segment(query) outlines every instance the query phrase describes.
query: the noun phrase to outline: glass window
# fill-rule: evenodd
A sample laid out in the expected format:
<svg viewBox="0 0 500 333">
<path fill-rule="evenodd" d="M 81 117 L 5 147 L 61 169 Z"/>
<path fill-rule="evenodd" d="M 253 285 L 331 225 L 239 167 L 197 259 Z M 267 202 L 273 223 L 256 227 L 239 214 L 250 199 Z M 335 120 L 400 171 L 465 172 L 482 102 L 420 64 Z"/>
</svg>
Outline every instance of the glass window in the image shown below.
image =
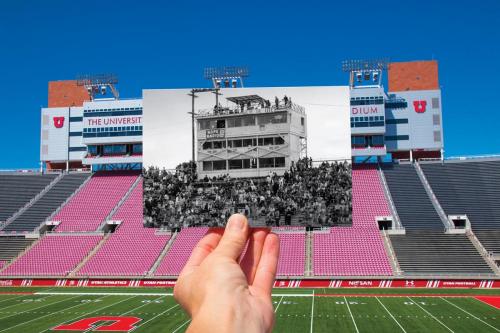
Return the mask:
<svg viewBox="0 0 500 333">
<path fill-rule="evenodd" d="M 97 146 L 93 145 L 89 146 L 88 147 L 88 153 L 92 155 L 97 155 L 97 150 L 98 152 Z"/>
<path fill-rule="evenodd" d="M 226 161 L 224 160 L 221 160 L 217 161 L 213 161 L 213 170 L 226 170 Z"/>
<path fill-rule="evenodd" d="M 384 137 L 381 135 L 375 135 L 371 137 L 371 142 L 372 146 L 383 146 L 384 144 Z"/>
<path fill-rule="evenodd" d="M 112 154 L 113 148 L 113 146 L 111 145 L 104 145 L 103 148 L 103 153 L 106 154 Z"/>
<path fill-rule="evenodd" d="M 262 145 L 266 146 L 269 145 L 273 145 L 273 137 L 269 137 L 271 138 L 264 138 L 264 144 Z"/>
<path fill-rule="evenodd" d="M 251 139 L 243 139 L 243 147 L 253 146 L 252 145 L 253 140 Z"/>
<path fill-rule="evenodd" d="M 225 148 L 225 141 L 214 141 L 213 144 L 213 149 L 220 149 Z"/>
<path fill-rule="evenodd" d="M 274 159 L 272 158 L 259 158 L 259 164 L 260 168 L 272 168 L 274 165 Z"/>
<path fill-rule="evenodd" d="M 210 171 L 214 170 L 212 168 L 212 161 L 203 161 L 203 170 L 206 171 Z"/>
<path fill-rule="evenodd" d="M 209 142 L 204 142 L 202 146 L 202 148 L 203 150 L 212 149 L 212 142 L 208 141 Z"/>
<path fill-rule="evenodd" d="M 274 144 L 277 145 L 281 145 L 285 144 L 284 139 L 281 137 L 276 137 L 275 140 Z"/>
<path fill-rule="evenodd" d="M 242 160 L 229 160 L 229 168 L 230 170 L 235 169 L 242 169 L 243 167 L 243 165 Z"/>
<path fill-rule="evenodd" d="M 242 118 L 243 122 L 242 126 L 254 126 L 255 124 L 255 116 L 247 116 Z"/>
<path fill-rule="evenodd" d="M 132 147 L 132 153 L 137 154 L 141 153 L 143 152 L 142 147 L 143 149 L 142 144 L 133 144 Z"/>
<path fill-rule="evenodd" d="M 276 157 L 275 160 L 275 167 L 285 167 L 285 157 Z"/>
</svg>

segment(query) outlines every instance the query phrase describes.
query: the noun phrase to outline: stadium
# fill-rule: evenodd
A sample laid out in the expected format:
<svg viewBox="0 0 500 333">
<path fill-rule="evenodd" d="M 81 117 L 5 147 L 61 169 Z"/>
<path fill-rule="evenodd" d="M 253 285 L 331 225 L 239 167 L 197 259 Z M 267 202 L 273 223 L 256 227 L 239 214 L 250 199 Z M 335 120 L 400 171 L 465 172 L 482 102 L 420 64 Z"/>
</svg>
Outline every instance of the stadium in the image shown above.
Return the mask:
<svg viewBox="0 0 500 333">
<path fill-rule="evenodd" d="M 231 212 L 222 203 L 241 197 L 230 206 L 248 216 L 253 226 L 270 227 L 280 238 L 280 254 L 273 298 L 276 316 L 275 332 L 330 332 L 334 327 L 344 332 L 500 332 L 500 158 L 494 156 L 447 158 L 444 153 L 442 105 L 437 61 L 386 62 L 388 61 L 346 61 L 342 68 L 349 76 L 349 84 L 342 87 L 348 94 L 351 147 L 349 160 L 314 160 L 307 155 L 306 115 L 303 106 L 285 98 L 269 101 L 260 95 L 240 95 L 228 97 L 231 107 L 223 109 L 217 101 L 209 113 L 192 111 L 192 159 L 171 169 L 147 169 L 143 163 L 143 119 L 152 107 L 164 107 L 158 96 L 163 91 L 145 90 L 141 98 L 119 98 L 115 75 L 83 76 L 74 80 L 49 82 L 48 106 L 41 108 L 40 150 L 41 170 L 12 170 L 0 172 L 0 332 L 63 332 L 86 331 L 183 332 L 190 320 L 172 297 L 172 287 L 198 241 L 213 227 L 221 227 Z M 214 87 L 191 91 L 194 106 L 195 93 L 229 93 L 241 85 L 246 72 L 231 67 L 206 72 Z M 285 204 L 269 204 L 265 197 L 258 206 L 263 213 L 256 213 L 247 199 L 282 190 L 292 193 L 279 199 Z M 238 119 L 249 114 L 252 121 L 246 125 L 244 137 L 233 131 Z M 201 202 L 191 215 L 177 213 L 186 209 L 186 203 L 172 198 Z M 387 75 L 387 92 L 382 83 L 382 76 Z"/>
</svg>

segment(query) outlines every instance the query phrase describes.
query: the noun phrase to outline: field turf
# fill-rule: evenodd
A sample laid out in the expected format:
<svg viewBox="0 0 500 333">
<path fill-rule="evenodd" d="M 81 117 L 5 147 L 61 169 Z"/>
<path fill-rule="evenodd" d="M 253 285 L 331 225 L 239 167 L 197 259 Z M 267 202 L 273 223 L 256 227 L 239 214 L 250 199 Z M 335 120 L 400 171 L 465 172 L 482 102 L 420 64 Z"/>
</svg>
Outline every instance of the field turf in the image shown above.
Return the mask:
<svg viewBox="0 0 500 333">
<path fill-rule="evenodd" d="M 276 315 L 275 332 L 456 332 L 500 332 L 500 310 L 475 298 L 476 295 L 500 297 L 500 290 L 487 289 L 289 289 L 274 289 L 273 299 Z M 105 327 L 115 323 L 111 317 L 136 317 L 132 332 L 184 332 L 189 323 L 189 319 L 171 296 L 171 290 L 154 288 L 0 288 L 0 333 L 73 332 L 75 330 L 54 330 L 57 326 L 70 324 L 88 318 L 99 318 L 91 325 L 79 332 L 103 332 Z"/>
</svg>

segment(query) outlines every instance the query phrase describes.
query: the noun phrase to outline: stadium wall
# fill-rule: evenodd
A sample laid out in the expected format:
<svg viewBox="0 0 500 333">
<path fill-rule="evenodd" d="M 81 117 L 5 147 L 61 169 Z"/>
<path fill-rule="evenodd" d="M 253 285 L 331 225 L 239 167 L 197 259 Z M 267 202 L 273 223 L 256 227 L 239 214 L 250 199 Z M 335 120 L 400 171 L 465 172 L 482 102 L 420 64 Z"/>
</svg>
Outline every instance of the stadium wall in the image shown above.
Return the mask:
<svg viewBox="0 0 500 333">
<path fill-rule="evenodd" d="M 481 289 L 500 288 L 500 280 L 458 279 L 384 279 L 342 279 L 344 280 L 318 279 L 282 279 L 274 281 L 274 288 L 476 288 Z M 159 279 L 0 279 L 0 287 L 174 287 L 177 280 Z"/>
</svg>

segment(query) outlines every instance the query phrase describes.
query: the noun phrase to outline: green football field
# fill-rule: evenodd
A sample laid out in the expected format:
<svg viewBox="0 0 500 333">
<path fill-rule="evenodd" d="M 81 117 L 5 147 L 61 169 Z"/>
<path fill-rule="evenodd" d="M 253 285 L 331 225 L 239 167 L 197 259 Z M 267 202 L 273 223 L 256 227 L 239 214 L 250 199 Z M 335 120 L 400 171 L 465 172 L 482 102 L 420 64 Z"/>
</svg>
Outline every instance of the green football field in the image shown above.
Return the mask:
<svg viewBox="0 0 500 333">
<path fill-rule="evenodd" d="M 475 298 L 476 295 L 500 296 L 500 290 L 438 289 L 275 289 L 273 299 L 276 315 L 275 332 L 463 332 L 500 332 L 500 310 Z M 0 288 L 0 333 L 7 332 L 33 333 L 38 332 L 97 332 L 110 331 L 157 332 L 184 332 L 189 323 L 189 319 L 171 296 L 171 289 L 126 288 Z"/>
</svg>

